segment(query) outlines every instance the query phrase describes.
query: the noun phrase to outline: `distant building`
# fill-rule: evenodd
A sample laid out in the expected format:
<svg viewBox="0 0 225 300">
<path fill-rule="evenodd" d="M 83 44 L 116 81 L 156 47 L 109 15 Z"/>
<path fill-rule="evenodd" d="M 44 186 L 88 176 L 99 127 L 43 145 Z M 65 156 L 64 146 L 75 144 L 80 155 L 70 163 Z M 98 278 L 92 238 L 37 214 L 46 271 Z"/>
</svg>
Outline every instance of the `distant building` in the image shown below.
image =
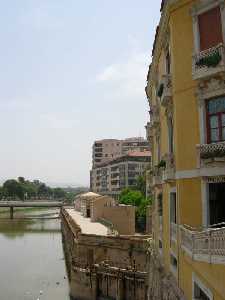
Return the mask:
<svg viewBox="0 0 225 300">
<path fill-rule="evenodd" d="M 124 188 L 133 187 L 136 185 L 137 178 L 139 175 L 143 175 L 147 168 L 150 164 L 151 158 L 151 151 L 132 151 L 127 154 L 104 163 L 92 169 L 90 178 L 91 186 L 91 190 L 96 193 L 99 193 L 105 195 L 110 195 L 116 198 L 119 194 Z"/>
<path fill-rule="evenodd" d="M 150 151 L 150 146 L 149 142 L 142 137 L 137 137 L 133 138 L 128 138 L 122 141 L 122 155 L 126 155 L 129 152 L 134 151 L 138 151 L 142 152 L 146 151 Z"/>
<path fill-rule="evenodd" d="M 104 163 L 111 161 L 111 160 L 122 156 L 128 154 L 128 152 L 133 151 L 139 151 L 143 152 L 146 151 L 150 151 L 150 146 L 148 141 L 141 137 L 132 137 L 134 138 L 123 139 L 125 140 L 111 139 L 107 139 L 95 141 L 93 145 L 92 152 L 92 162 L 93 168 L 94 168 Z"/>
<path fill-rule="evenodd" d="M 101 164 L 113 159 L 121 156 L 122 148 L 122 142 L 121 140 L 113 139 L 105 139 L 103 140 L 95 141 L 93 145 L 92 157 L 93 167 L 95 167 Z"/>
</svg>

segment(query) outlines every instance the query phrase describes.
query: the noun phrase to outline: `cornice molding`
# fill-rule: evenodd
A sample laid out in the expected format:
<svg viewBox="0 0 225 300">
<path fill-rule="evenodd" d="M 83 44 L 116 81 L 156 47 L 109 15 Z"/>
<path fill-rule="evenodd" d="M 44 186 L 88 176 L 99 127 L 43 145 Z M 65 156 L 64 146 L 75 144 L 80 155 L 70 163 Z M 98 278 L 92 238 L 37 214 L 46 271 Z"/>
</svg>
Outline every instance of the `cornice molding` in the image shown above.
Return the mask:
<svg viewBox="0 0 225 300">
<path fill-rule="evenodd" d="M 157 69 L 159 58 L 161 53 L 161 49 L 167 47 L 168 43 L 168 38 L 169 32 L 168 23 L 170 14 L 169 10 L 171 6 L 172 5 L 178 2 L 180 0 L 168 0 L 165 4 L 162 12 L 160 21 L 159 25 L 159 29 L 157 38 L 154 51 L 154 56 L 153 56 L 151 68 L 149 78 L 148 85 L 151 85 L 156 81 L 157 77 Z"/>
</svg>

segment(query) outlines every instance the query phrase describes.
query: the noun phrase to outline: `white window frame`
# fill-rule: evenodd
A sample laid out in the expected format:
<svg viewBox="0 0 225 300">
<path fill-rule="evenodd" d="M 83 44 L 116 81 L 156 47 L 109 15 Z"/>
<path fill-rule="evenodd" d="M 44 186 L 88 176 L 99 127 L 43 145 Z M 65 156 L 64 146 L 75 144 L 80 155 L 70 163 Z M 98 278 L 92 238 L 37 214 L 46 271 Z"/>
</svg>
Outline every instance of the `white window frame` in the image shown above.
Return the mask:
<svg viewBox="0 0 225 300">
<path fill-rule="evenodd" d="M 198 4 L 193 6 L 191 13 L 191 14 L 193 18 L 193 24 L 194 44 L 194 54 L 198 54 L 200 51 L 200 36 L 198 20 L 198 16 L 203 13 L 208 11 L 218 6 L 220 7 L 221 16 L 221 20 L 223 37 L 223 42 L 225 42 L 225 7 L 224 0 L 206 0 L 202 1 Z"/>
<path fill-rule="evenodd" d="M 212 293 L 210 289 L 205 286 L 202 282 L 196 275 L 194 272 L 192 275 L 192 300 L 198 300 L 198 298 L 195 298 L 195 293 L 194 295 L 195 289 L 195 284 L 203 291 L 210 300 L 213 300 L 214 298 Z"/>
<path fill-rule="evenodd" d="M 225 91 L 222 87 L 221 89 L 215 90 L 212 91 L 204 94 L 205 95 L 198 96 L 199 115 L 200 131 L 200 143 L 202 144 L 206 144 L 207 142 L 207 130 L 206 113 L 207 115 L 206 104 L 207 100 L 214 99 L 212 98 L 222 97 L 225 93 Z"/>
</svg>

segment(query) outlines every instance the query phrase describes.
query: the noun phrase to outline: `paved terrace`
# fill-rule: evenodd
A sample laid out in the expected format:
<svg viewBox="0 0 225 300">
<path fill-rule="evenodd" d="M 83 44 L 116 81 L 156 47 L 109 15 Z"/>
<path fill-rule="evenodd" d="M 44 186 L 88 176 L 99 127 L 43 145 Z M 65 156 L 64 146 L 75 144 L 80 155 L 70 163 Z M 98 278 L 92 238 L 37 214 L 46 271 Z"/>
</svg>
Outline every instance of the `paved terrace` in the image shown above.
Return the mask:
<svg viewBox="0 0 225 300">
<path fill-rule="evenodd" d="M 108 234 L 108 228 L 102 224 L 98 222 L 91 222 L 91 220 L 92 219 L 83 217 L 80 212 L 76 211 L 73 209 L 66 209 L 66 210 L 71 217 L 73 218 L 77 225 L 79 225 L 83 234 L 89 234 L 94 235 L 107 236 Z"/>
</svg>

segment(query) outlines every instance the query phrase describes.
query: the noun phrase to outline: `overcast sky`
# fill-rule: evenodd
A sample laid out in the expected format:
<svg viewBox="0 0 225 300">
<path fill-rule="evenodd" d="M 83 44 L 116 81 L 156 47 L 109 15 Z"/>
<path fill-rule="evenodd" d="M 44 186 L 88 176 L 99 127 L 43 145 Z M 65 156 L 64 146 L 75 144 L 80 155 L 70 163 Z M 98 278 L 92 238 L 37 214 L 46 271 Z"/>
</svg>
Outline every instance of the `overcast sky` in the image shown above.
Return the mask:
<svg viewBox="0 0 225 300">
<path fill-rule="evenodd" d="M 148 106 L 144 91 L 148 66 L 150 62 L 152 45 L 156 26 L 159 21 L 160 0 L 50 0 L 2 0 L 0 10 L 0 63 L 1 67 L 0 76 L 0 180 L 22 176 L 31 179 L 40 179 L 47 182 L 54 183 L 89 185 L 89 170 L 91 166 L 91 148 L 94 140 L 105 138 L 122 138 L 134 136 L 145 135 L 144 127 L 148 117 Z"/>
</svg>

